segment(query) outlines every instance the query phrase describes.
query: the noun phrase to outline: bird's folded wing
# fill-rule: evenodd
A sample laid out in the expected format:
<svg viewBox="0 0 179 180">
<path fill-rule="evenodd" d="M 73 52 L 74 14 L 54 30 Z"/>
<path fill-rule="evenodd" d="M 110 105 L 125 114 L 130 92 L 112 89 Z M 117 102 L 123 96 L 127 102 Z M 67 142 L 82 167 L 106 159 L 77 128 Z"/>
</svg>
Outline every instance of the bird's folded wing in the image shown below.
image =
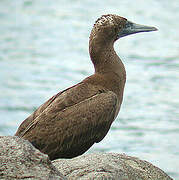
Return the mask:
<svg viewBox="0 0 179 180">
<path fill-rule="evenodd" d="M 48 149 L 48 145 L 55 148 L 55 144 L 58 144 L 62 149 L 69 148 L 75 144 L 77 145 L 83 143 L 88 143 L 93 144 L 102 140 L 107 133 L 114 119 L 116 110 L 117 102 L 117 96 L 113 92 L 110 91 L 106 92 L 97 94 L 78 103 L 72 106 L 66 108 L 59 112 L 57 106 L 52 104 L 45 109 L 35 120 L 30 127 L 23 136 L 23 138 L 27 139 L 40 149 Z"/>
<path fill-rule="evenodd" d="M 58 111 L 58 112 L 62 110 L 66 107 L 73 105 L 97 93 L 89 90 L 90 88 L 85 84 L 81 82 L 81 83 L 76 84 L 76 85 L 64 90 L 65 91 L 60 92 L 52 97 L 40 106 L 27 118 L 22 122 L 17 131 L 15 135 L 16 136 L 22 137 L 31 126 L 35 123 L 35 119 L 40 115 L 42 114 L 44 110 L 48 108 L 50 106 L 52 106 L 54 110 Z M 57 108 L 54 108 L 54 106 L 57 106 Z"/>
</svg>

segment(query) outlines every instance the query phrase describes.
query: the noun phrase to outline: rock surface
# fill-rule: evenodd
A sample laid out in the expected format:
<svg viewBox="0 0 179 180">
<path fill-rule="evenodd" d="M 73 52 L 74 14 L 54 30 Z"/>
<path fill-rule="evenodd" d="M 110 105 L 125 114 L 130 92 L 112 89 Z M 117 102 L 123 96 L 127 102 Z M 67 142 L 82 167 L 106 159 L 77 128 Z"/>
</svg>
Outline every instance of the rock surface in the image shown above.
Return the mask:
<svg viewBox="0 0 179 180">
<path fill-rule="evenodd" d="M 86 180 L 93 179 L 99 179 L 130 180 L 173 180 L 168 175 L 158 168 L 154 166 L 150 163 L 146 161 L 133 157 L 122 154 L 106 153 L 102 153 L 98 154 L 91 154 L 83 155 L 79 157 L 71 159 L 62 159 L 53 161 L 53 163 L 59 170 L 64 175 L 70 179 Z"/>
<path fill-rule="evenodd" d="M 34 180 L 60 180 L 67 179 L 82 180 L 97 179 L 131 180 L 173 180 L 161 170 L 150 163 L 137 158 L 128 156 L 123 154 L 106 153 L 96 154 L 90 154 L 84 155 L 71 159 L 59 159 L 51 162 L 47 155 L 43 154 L 38 150 L 33 147 L 29 142 L 20 138 L 12 136 L 0 136 L 0 179 L 5 180 L 19 180 L 23 179 Z"/>
<path fill-rule="evenodd" d="M 7 136 L 0 136 L 0 179 L 10 180 L 21 179 L 26 179 L 31 180 L 29 179 L 40 180 L 48 180 L 46 179 L 55 180 L 59 179 L 61 180 L 66 179 L 52 164 L 47 155 L 43 154 L 38 150 L 33 147 L 28 141 L 21 139 L 17 137 Z"/>
</svg>

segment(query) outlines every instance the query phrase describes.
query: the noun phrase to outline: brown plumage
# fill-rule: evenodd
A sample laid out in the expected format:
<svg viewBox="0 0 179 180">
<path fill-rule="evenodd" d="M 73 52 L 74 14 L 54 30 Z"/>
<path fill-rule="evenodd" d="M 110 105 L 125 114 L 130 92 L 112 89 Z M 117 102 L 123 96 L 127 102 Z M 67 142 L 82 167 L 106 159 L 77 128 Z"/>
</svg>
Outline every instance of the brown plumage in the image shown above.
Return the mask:
<svg viewBox="0 0 179 180">
<path fill-rule="evenodd" d="M 88 77 L 78 84 L 63 91 L 55 95 L 50 99 L 39 107 L 33 114 L 23 121 L 15 135 L 28 140 L 37 148 L 42 152 L 48 154 L 51 160 L 59 158 L 71 158 L 82 154 L 90 148 L 93 144 L 101 141 L 105 136 L 109 130 L 111 125 L 118 113 L 123 99 L 123 94 L 126 78 L 126 74 L 124 66 L 122 62 L 114 50 L 113 45 L 115 41 L 121 37 L 140 32 L 153 31 L 157 28 L 138 25 L 133 23 L 122 17 L 115 15 L 104 15 L 97 20 L 93 28 L 90 36 L 89 47 L 90 56 L 95 68 L 95 73 L 91 76 Z"/>
</svg>

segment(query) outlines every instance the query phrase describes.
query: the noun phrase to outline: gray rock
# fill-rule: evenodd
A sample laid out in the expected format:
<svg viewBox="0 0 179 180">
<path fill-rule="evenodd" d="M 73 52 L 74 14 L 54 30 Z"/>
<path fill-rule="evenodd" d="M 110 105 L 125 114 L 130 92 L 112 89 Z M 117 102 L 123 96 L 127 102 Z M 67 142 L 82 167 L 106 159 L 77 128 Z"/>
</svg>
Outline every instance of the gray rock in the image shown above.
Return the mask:
<svg viewBox="0 0 179 180">
<path fill-rule="evenodd" d="M 81 180 L 98 179 L 130 180 L 173 180 L 161 170 L 150 163 L 146 161 L 141 160 L 137 158 L 128 156 L 124 154 L 105 153 L 97 154 L 90 154 L 84 155 L 71 159 L 59 159 L 52 162 L 49 160 L 48 156 L 42 153 L 36 149 L 27 141 L 17 137 L 7 136 L 0 136 L 0 179 L 11 180 L 19 179 L 38 180 L 60 180 L 67 179 L 66 176 L 70 179 L 77 179 Z"/>
<path fill-rule="evenodd" d="M 0 179 L 11 180 L 19 179 L 46 180 L 48 179 L 53 180 L 59 180 L 66 179 L 52 164 L 47 155 L 43 154 L 38 150 L 33 147 L 28 141 L 21 139 L 17 137 L 7 136 L 0 136 Z"/>
<path fill-rule="evenodd" d="M 128 156 L 124 154 L 105 153 L 101 154 L 93 154 L 83 155 L 79 157 L 71 159 L 62 159 L 53 161 L 53 163 L 59 170 L 61 172 L 70 179 L 86 180 L 93 179 L 99 179 L 99 180 L 103 179 L 126 180 L 173 180 L 168 175 L 158 168 L 154 166 L 150 163 L 146 161 L 138 159 L 138 158 Z"/>
</svg>

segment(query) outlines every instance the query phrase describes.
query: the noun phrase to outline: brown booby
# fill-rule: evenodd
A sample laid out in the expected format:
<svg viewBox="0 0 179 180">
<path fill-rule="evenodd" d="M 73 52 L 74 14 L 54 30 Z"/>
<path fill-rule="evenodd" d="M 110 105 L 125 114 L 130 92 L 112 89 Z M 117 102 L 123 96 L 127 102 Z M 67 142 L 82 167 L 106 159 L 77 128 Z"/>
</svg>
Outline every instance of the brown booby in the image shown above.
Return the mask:
<svg viewBox="0 0 179 180">
<path fill-rule="evenodd" d="M 30 141 L 34 146 L 42 152 L 48 155 L 51 160 L 59 158 L 72 158 L 80 155 L 87 151 L 93 144 L 101 141 L 106 135 L 109 130 L 112 123 L 115 119 L 120 109 L 123 98 L 123 93 L 126 80 L 126 73 L 124 65 L 116 53 L 113 46 L 115 41 L 122 37 L 132 34 L 142 32 L 157 31 L 155 27 L 146 26 L 133 23 L 124 18 L 117 15 L 107 14 L 109 15 L 104 15 L 98 19 L 94 25 L 90 36 L 89 45 L 89 51 L 92 63 L 94 64 L 95 73 L 85 79 L 81 82 L 55 95 L 43 104 L 33 113 L 26 119 L 22 122 L 15 135 Z"/>
</svg>

